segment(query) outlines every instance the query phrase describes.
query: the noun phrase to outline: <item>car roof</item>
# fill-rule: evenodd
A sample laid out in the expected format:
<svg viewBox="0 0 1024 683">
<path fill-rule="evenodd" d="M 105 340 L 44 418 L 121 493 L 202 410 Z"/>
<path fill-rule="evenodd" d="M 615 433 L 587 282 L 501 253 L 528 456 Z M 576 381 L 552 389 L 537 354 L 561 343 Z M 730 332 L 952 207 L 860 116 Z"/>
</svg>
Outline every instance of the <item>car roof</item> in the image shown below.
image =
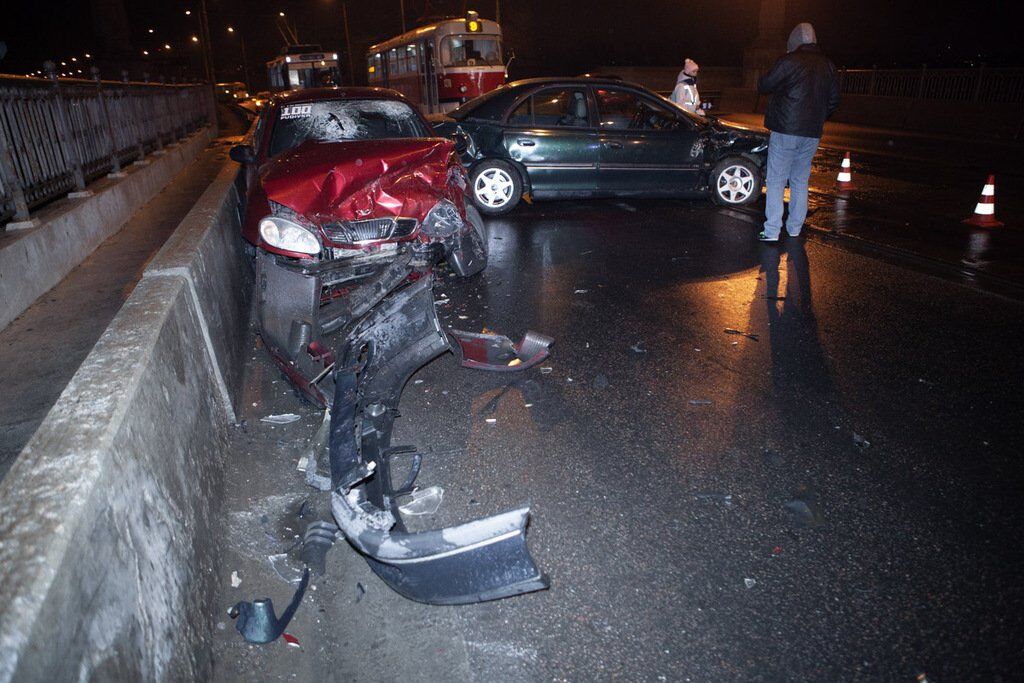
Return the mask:
<svg viewBox="0 0 1024 683">
<path fill-rule="evenodd" d="M 450 114 L 455 119 L 471 118 L 493 120 L 501 120 L 510 105 L 526 91 L 547 86 L 573 86 L 584 87 L 589 86 L 598 87 L 605 86 L 617 88 L 627 87 L 650 93 L 651 91 L 641 85 L 615 78 L 591 77 L 541 77 L 514 81 L 506 84 L 474 100 L 472 100 Z"/>
<path fill-rule="evenodd" d="M 405 97 L 398 91 L 386 88 L 374 87 L 350 87 L 332 86 L 297 90 L 275 93 L 272 100 L 276 103 L 283 104 L 298 102 L 332 101 L 346 99 L 393 99 L 406 101 Z"/>
</svg>

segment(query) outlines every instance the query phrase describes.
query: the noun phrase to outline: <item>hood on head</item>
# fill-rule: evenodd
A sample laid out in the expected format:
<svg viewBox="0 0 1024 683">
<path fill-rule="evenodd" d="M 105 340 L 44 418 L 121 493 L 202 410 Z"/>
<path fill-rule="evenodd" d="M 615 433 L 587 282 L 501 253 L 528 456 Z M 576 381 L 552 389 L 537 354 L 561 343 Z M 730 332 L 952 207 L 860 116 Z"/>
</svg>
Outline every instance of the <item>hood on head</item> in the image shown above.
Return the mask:
<svg viewBox="0 0 1024 683">
<path fill-rule="evenodd" d="M 813 44 L 817 43 L 815 31 L 811 23 L 803 22 L 797 25 L 792 31 L 788 38 L 787 47 L 787 52 L 793 52 L 801 46 L 807 44 Z"/>
<path fill-rule="evenodd" d="M 307 142 L 274 159 L 261 169 L 263 187 L 269 200 L 285 206 L 315 224 L 338 221 L 393 216 L 413 217 L 422 220 L 438 200 L 453 193 L 449 164 L 454 148 L 452 141 L 440 139 L 388 139 L 338 142 Z"/>
</svg>

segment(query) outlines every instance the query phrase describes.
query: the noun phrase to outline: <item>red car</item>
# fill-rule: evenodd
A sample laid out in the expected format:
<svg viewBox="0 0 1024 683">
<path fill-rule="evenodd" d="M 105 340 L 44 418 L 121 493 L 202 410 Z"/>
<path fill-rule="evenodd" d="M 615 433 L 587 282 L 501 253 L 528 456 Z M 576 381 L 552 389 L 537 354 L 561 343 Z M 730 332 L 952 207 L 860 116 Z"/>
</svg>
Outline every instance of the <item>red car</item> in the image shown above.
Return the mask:
<svg viewBox="0 0 1024 683">
<path fill-rule="evenodd" d="M 245 141 L 231 149 L 231 158 L 245 165 L 246 195 L 241 235 L 254 248 L 259 322 L 263 341 L 288 376 L 321 405 L 329 402 L 334 351 L 325 338 L 362 317 L 396 287 L 425 274 L 438 260 L 446 260 L 457 274 L 468 277 L 486 266 L 486 241 L 481 216 L 465 202 L 466 175 L 453 142 L 436 137 L 422 115 L 398 92 L 380 88 L 324 88 L 281 93 L 266 105 Z"/>
</svg>

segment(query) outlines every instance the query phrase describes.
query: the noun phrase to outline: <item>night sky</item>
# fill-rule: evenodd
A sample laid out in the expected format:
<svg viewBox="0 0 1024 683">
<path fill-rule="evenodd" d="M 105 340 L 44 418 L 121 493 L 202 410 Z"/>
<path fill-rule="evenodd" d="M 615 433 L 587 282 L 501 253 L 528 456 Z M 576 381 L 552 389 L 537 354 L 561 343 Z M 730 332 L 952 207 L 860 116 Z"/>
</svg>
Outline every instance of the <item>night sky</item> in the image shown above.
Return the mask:
<svg viewBox="0 0 1024 683">
<path fill-rule="evenodd" d="M 506 44 L 517 52 L 511 77 L 578 73 L 602 65 L 676 65 L 689 55 L 705 66 L 741 64 L 743 47 L 756 35 L 758 0 L 658 0 L 647 2 L 614 2 L 603 0 L 502 0 L 501 5 Z M 787 13 L 789 25 L 807 19 L 817 26 L 821 47 L 841 66 L 956 66 L 983 61 L 991 65 L 1024 65 L 1019 25 L 1010 14 L 1013 3 L 993 3 L 993 7 L 982 12 L 977 4 L 885 1 L 789 0 Z M 237 37 L 226 32 L 229 23 L 244 35 L 252 75 L 262 78 L 263 62 L 275 56 L 283 42 L 274 24 L 277 11 L 283 11 L 295 22 L 300 39 L 345 54 L 340 0 L 276 0 L 266 3 L 237 0 L 207 0 L 218 80 L 237 80 L 242 53 Z M 90 2 L 47 3 L 19 1 L 7 13 L 0 36 L 8 45 L 8 55 L 0 65 L 2 72 L 24 73 L 40 68 L 42 61 L 102 52 L 104 30 L 96 29 Z M 199 48 L 188 39 L 197 32 L 197 4 L 188 0 L 168 1 L 124 0 L 130 31 L 130 54 L 140 57 L 143 48 L 155 53 L 164 42 L 173 46 L 170 53 L 199 72 Z M 357 77 L 363 74 L 362 55 L 366 46 L 400 32 L 399 0 L 347 0 Z M 461 0 L 405 0 L 409 28 L 431 15 L 460 14 L 467 5 Z M 467 4 L 486 18 L 494 17 L 494 0 Z"/>
</svg>

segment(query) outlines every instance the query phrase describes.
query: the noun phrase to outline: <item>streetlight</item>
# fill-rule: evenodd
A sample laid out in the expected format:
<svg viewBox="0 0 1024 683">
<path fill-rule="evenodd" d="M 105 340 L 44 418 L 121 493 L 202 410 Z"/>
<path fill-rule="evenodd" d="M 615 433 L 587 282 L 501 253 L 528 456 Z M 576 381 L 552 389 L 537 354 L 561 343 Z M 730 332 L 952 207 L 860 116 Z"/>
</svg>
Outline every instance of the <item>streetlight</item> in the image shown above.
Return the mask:
<svg viewBox="0 0 1024 683">
<path fill-rule="evenodd" d="M 149 51 L 147 50 L 142 50 L 142 54 L 145 56 L 147 56 L 149 55 Z"/>
<path fill-rule="evenodd" d="M 189 10 L 185 10 L 185 14 L 186 16 L 190 16 L 191 15 L 191 11 Z"/>
<path fill-rule="evenodd" d="M 198 36 L 193 35 L 191 38 L 191 41 L 198 44 L 199 40 Z"/>
<path fill-rule="evenodd" d="M 84 56 L 87 59 L 91 59 L 91 55 L 89 53 L 85 53 Z"/>
<path fill-rule="evenodd" d="M 243 79 L 246 85 L 247 92 L 251 89 L 250 86 L 248 66 L 244 37 L 239 30 L 238 32 L 231 26 L 227 26 L 227 32 L 233 35 L 237 33 L 239 40 L 241 51 L 243 75 Z"/>
<path fill-rule="evenodd" d="M 164 49 L 169 50 L 167 51 L 171 50 L 171 46 L 168 44 L 164 44 Z"/>
<path fill-rule="evenodd" d="M 154 33 L 154 29 L 153 28 L 149 28 L 148 31 L 149 34 L 153 34 Z"/>
</svg>

